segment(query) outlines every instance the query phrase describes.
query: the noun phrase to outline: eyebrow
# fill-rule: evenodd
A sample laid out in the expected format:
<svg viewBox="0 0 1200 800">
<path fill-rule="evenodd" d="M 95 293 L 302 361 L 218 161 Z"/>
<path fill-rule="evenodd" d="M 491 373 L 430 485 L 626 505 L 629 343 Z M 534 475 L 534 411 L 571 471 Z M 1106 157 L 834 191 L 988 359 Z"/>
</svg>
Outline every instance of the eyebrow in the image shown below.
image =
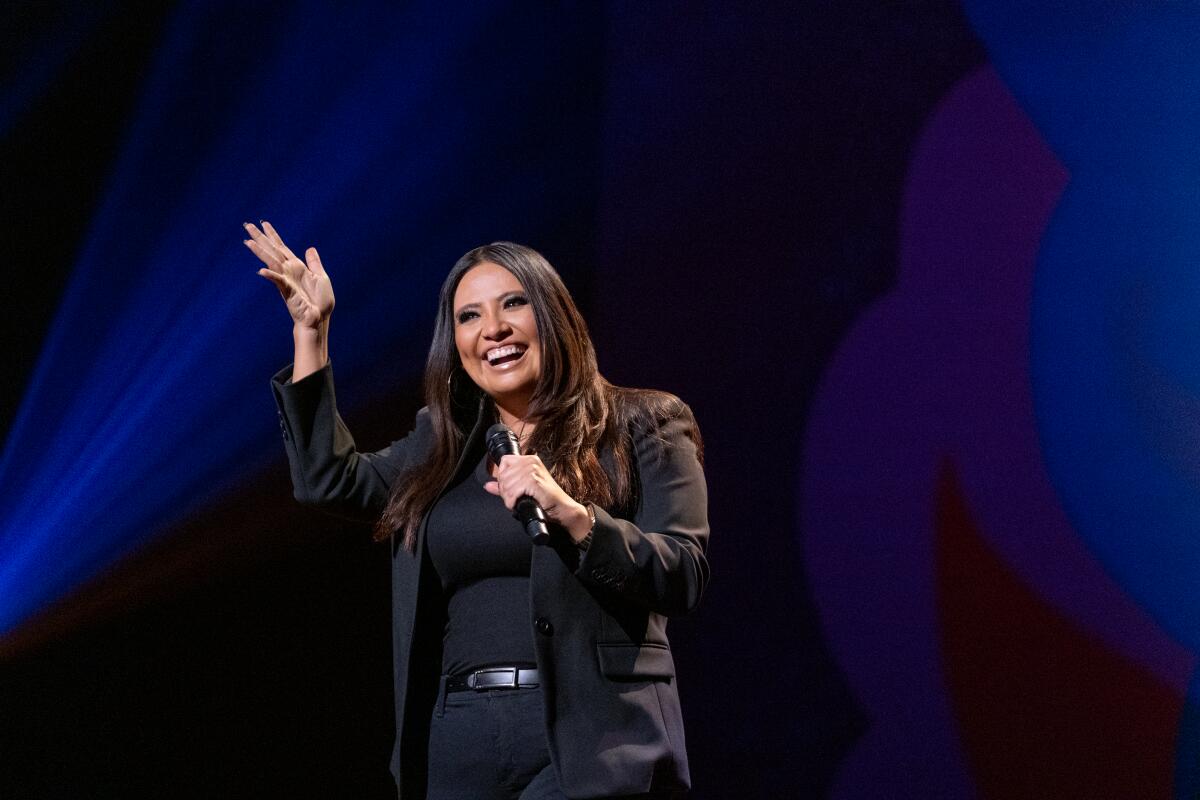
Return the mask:
<svg viewBox="0 0 1200 800">
<path fill-rule="evenodd" d="M 519 295 L 526 296 L 526 292 L 523 290 L 509 290 L 497 296 L 495 300 L 502 301 L 510 297 Z M 454 311 L 454 315 L 456 316 L 467 310 L 477 309 L 481 304 L 477 302 L 465 304 Z"/>
</svg>

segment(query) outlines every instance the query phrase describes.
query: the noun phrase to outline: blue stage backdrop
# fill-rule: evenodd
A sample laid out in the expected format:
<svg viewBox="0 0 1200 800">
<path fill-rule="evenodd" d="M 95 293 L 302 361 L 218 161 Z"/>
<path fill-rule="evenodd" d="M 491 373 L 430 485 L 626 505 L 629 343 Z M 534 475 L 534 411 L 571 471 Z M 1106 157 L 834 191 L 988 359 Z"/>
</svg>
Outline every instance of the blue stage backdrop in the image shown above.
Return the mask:
<svg viewBox="0 0 1200 800">
<path fill-rule="evenodd" d="M 405 350 L 405 341 L 427 338 L 441 275 L 465 243 L 508 236 L 528 239 L 593 204 L 598 133 L 595 19 L 575 14 L 560 20 L 477 5 L 456 15 L 430 6 L 335 9 L 327 4 L 286 5 L 236 24 L 241 6 L 196 3 L 171 13 L 151 59 L 62 296 L 0 456 L 0 513 L 5 532 L 0 551 L 0 631 L 6 632 L 109 564 L 259 472 L 278 457 L 272 413 L 264 413 L 263 376 L 286 360 L 286 319 L 241 244 L 240 221 L 272 217 L 297 246 L 319 243 L 335 277 L 339 301 L 337 374 L 350 387 L 366 369 L 405 351 L 389 371 L 397 383 L 418 374 L 423 362 Z"/>
</svg>

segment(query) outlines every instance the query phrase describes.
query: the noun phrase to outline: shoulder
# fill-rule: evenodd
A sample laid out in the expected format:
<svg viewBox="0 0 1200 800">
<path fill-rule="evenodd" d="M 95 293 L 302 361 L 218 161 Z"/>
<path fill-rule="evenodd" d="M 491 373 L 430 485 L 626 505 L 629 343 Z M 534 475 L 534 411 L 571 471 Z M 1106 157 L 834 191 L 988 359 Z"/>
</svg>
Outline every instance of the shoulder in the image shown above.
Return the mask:
<svg viewBox="0 0 1200 800">
<path fill-rule="evenodd" d="M 626 420 L 633 430 L 652 431 L 673 422 L 680 421 L 695 426 L 695 417 L 690 407 L 676 395 L 660 390 L 613 387 L 614 408 L 618 416 Z"/>
<path fill-rule="evenodd" d="M 636 389 L 613 386 L 613 412 L 623 424 L 638 450 L 648 449 L 664 452 L 683 445 L 691 445 L 695 450 L 697 459 L 703 460 L 703 446 L 698 424 L 691 408 L 678 396 L 665 391 L 646 389 Z"/>
<path fill-rule="evenodd" d="M 431 412 L 428 406 L 423 406 L 416 414 L 411 435 L 414 445 L 419 449 L 424 450 L 431 447 L 434 440 L 434 432 Z"/>
</svg>

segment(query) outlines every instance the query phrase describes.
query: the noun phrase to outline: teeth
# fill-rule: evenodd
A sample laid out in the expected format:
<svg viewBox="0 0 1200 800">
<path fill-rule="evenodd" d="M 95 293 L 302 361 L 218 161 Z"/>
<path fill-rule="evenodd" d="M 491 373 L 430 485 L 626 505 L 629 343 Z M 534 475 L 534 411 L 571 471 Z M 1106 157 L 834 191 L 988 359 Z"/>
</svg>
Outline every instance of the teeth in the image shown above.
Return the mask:
<svg viewBox="0 0 1200 800">
<path fill-rule="evenodd" d="M 525 350 L 522 346 L 514 345 L 510 345 L 493 349 L 486 353 L 486 357 L 489 362 L 494 364 L 498 359 L 512 355 L 521 353 Z"/>
</svg>

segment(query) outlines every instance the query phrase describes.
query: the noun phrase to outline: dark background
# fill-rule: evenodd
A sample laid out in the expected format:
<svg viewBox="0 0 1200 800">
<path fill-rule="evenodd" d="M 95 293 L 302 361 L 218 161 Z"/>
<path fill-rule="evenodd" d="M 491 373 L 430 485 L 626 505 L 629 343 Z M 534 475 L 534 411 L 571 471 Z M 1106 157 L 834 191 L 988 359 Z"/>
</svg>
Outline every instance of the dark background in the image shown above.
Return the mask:
<svg viewBox="0 0 1200 800">
<path fill-rule="evenodd" d="M 924 121 L 947 88 L 986 59 L 955 2 L 614 5 L 542 14 L 528 8 L 494 9 L 488 41 L 504 43 L 478 70 L 565 39 L 572 46 L 544 64 L 546 83 L 525 87 L 517 105 L 458 140 L 448 158 L 468 159 L 459 177 L 484 205 L 512 202 L 494 192 L 497 162 L 534 162 L 546 154 L 538 139 L 496 142 L 491 126 L 569 130 L 570 200 L 539 223 L 443 226 L 448 243 L 429 264 L 433 286 L 458 254 L 490 237 L 520 239 L 542 250 L 563 273 L 589 320 L 605 374 L 617 383 L 670 389 L 692 405 L 705 436 L 711 501 L 713 581 L 698 613 L 671 623 L 696 797 L 821 797 L 827 792 L 841 759 L 868 723 L 825 648 L 804 580 L 797 523 L 805 413 L 826 361 L 856 315 L 891 286 L 896 268 L 899 205 L 910 149 Z M 281 445 L 268 468 L 139 542 L 0 639 L 0 795 L 9 797 L 273 795 L 387 797 L 392 790 L 386 767 L 392 734 L 387 550 L 370 542 L 366 530 L 308 512 L 292 502 Z M 115 2 L 98 11 L 61 3 L 11 3 L 3 10 L 0 82 L 10 97 L 0 134 L 5 312 L 0 318 L 7 376 L 0 391 L 0 423 L 11 424 L 94 216 L 175 7 Z M 373 365 L 341 378 L 344 414 L 363 447 L 380 446 L 406 429 L 419 402 L 418 371 L 429 328 L 425 323 L 392 334 Z M 264 284 L 259 337 L 270 342 L 271 366 L 285 364 L 290 351 L 285 322 Z M 227 23 L 252 63 L 251 31 L 264 36 L 280 6 L 230 11 Z M 218 97 L 236 81 L 238 48 L 229 45 L 205 83 L 183 87 L 190 97 Z M 203 224 L 235 246 L 242 216 L 262 212 L 235 200 Z M 229 414 L 270 416 L 265 368 L 256 394 Z M 337 327 L 356 307 L 340 295 L 333 335 L 334 360 L 349 348 Z M 62 48 L 59 66 L 32 85 L 29 72 L 54 47 Z M 471 90 L 477 79 L 468 70 L 445 79 L 445 94 Z M 311 233 L 279 216 L 271 218 L 303 244 Z M 266 114 L 276 124 L 298 124 L 283 109 Z M 414 301 L 428 315 L 435 297 L 431 289 Z M 153 227 L 154 207 L 130 215 Z"/>
</svg>

